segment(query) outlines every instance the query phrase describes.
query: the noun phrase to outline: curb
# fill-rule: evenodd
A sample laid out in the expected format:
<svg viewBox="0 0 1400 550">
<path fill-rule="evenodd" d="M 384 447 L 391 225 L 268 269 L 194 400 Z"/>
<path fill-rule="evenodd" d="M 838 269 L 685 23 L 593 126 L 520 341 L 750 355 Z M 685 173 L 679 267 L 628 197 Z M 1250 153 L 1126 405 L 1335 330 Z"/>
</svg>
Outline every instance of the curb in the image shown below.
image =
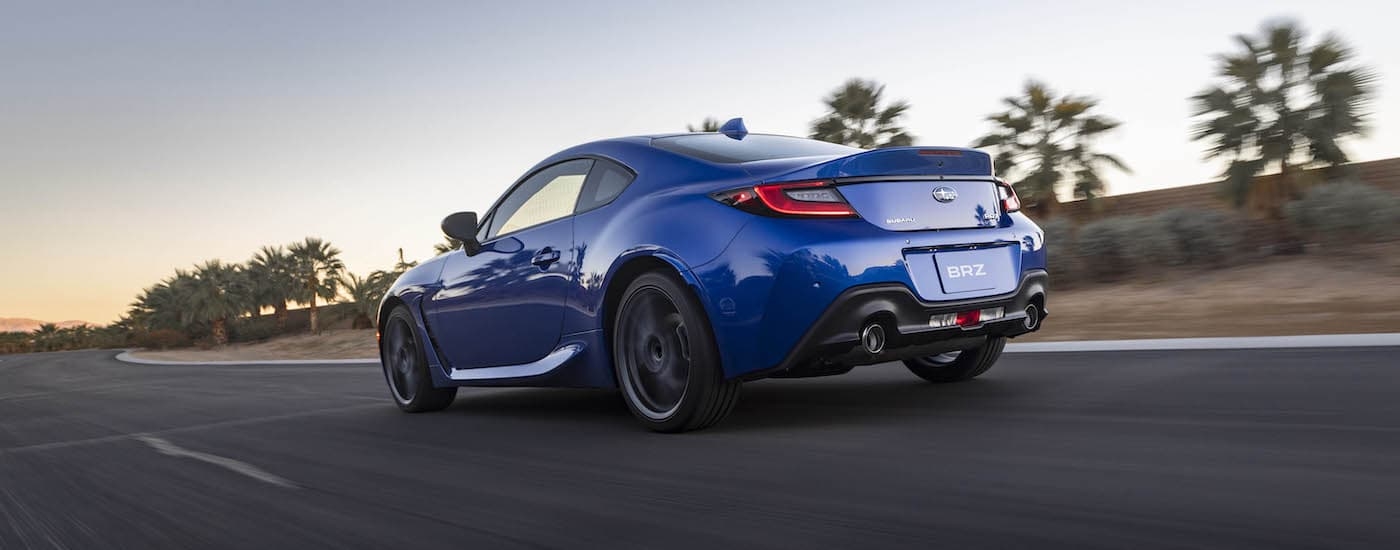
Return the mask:
<svg viewBox="0 0 1400 550">
<path fill-rule="evenodd" d="M 239 365 L 243 366 L 254 365 L 377 365 L 381 362 L 378 358 L 352 359 L 295 360 L 259 360 L 237 361 L 173 361 L 141 358 L 133 356 L 130 350 L 125 350 L 115 356 L 115 360 L 133 364 L 179 366 L 230 366 Z"/>
<path fill-rule="evenodd" d="M 1004 351 L 1021 353 L 1071 352 L 1132 351 L 1205 350 L 1336 348 L 1400 346 L 1400 333 L 1380 333 L 1376 334 L 1353 334 L 1253 337 L 1188 338 L 1079 341 L 1008 344 Z"/>
<path fill-rule="evenodd" d="M 1331 348 L 1378 347 L 1400 347 L 1400 333 L 1378 333 L 1374 334 L 1359 334 L 1247 337 L 1147 339 L 1012 343 L 1004 348 L 1009 353 L 1103 352 L 1124 351 L 1219 350 Z M 179 366 L 290 365 L 378 365 L 379 358 L 349 359 L 300 360 L 198 361 L 173 361 L 139 358 L 131 355 L 131 350 L 125 350 L 114 357 L 119 361 L 135 364 Z"/>
</svg>

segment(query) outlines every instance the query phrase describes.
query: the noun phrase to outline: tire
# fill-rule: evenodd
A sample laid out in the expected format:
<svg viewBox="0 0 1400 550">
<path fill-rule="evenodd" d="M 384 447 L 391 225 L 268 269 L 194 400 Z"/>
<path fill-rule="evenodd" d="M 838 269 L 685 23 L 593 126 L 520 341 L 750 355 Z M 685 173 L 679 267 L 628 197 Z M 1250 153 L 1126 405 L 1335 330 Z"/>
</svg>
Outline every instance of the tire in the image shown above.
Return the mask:
<svg viewBox="0 0 1400 550">
<path fill-rule="evenodd" d="M 611 338 L 614 368 L 623 399 L 634 416 L 647 428 L 660 432 L 682 432 L 712 426 L 727 416 L 737 401 L 741 384 L 739 380 L 725 380 L 711 327 L 698 300 L 686 285 L 671 274 L 654 271 L 642 274 L 630 284 L 624 292 L 611 328 Z"/>
<path fill-rule="evenodd" d="M 905 360 L 904 364 L 914 374 L 932 383 L 948 383 L 966 381 L 981 375 L 994 365 L 1001 355 L 1006 343 L 1006 337 L 989 338 L 985 344 L 977 348 L 932 356 Z"/>
<path fill-rule="evenodd" d="M 438 411 L 448 407 L 453 401 L 457 392 L 457 387 L 438 388 L 433 385 L 424 350 L 412 317 L 405 305 L 398 305 L 390 314 L 384 324 L 380 349 L 381 363 L 391 396 L 401 410 L 412 413 Z"/>
</svg>

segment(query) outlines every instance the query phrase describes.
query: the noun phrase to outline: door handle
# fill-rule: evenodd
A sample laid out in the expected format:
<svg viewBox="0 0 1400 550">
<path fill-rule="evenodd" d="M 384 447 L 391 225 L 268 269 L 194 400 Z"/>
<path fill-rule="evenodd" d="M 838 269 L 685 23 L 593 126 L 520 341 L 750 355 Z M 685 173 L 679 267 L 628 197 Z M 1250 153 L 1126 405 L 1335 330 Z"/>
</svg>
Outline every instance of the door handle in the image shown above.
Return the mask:
<svg viewBox="0 0 1400 550">
<path fill-rule="evenodd" d="M 553 263 L 560 259 L 560 253 L 550 247 L 545 247 L 537 252 L 532 258 L 531 263 L 542 268 L 546 268 Z"/>
</svg>

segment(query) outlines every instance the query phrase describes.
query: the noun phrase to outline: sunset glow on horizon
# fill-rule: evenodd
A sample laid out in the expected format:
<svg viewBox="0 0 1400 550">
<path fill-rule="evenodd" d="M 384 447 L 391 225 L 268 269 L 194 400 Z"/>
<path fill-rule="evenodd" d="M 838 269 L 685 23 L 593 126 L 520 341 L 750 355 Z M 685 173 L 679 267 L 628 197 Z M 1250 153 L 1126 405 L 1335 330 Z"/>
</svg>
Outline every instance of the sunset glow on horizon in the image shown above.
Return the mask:
<svg viewBox="0 0 1400 550">
<path fill-rule="evenodd" d="M 0 23 L 0 57 L 6 69 L 0 92 L 0 236 L 0 316 L 112 323 L 143 288 L 206 259 L 245 262 L 258 247 L 320 236 L 341 249 L 349 271 L 360 274 L 392 266 L 401 247 L 410 261 L 430 258 L 442 217 L 457 210 L 482 210 L 531 165 L 568 145 L 617 136 L 682 131 L 706 117 L 742 116 L 754 132 L 805 135 L 824 110 L 821 98 L 850 76 L 885 83 L 887 96 L 913 104 L 904 122 L 920 145 L 966 146 L 989 129 L 983 119 L 1033 76 L 1059 91 L 1096 96 L 1100 112 L 1124 124 L 1099 147 L 1124 159 L 1134 173 L 1107 172 L 1110 194 L 1209 182 L 1221 167 L 1203 160 L 1204 144 L 1189 141 L 1190 97 L 1212 82 L 1216 54 L 1233 49 L 1232 34 L 1254 32 L 1270 18 L 1295 18 L 1315 37 L 1335 31 L 1380 78 L 1368 137 L 1345 145 L 1355 162 L 1400 156 L 1400 46 L 1390 17 L 1355 17 L 1370 2 L 1189 2 L 1166 5 L 1002 3 L 977 6 L 922 1 L 855 13 L 850 3 L 552 4 L 548 9 L 448 3 L 367 3 L 352 8 L 336 3 L 35 3 L 8 7 Z"/>
</svg>

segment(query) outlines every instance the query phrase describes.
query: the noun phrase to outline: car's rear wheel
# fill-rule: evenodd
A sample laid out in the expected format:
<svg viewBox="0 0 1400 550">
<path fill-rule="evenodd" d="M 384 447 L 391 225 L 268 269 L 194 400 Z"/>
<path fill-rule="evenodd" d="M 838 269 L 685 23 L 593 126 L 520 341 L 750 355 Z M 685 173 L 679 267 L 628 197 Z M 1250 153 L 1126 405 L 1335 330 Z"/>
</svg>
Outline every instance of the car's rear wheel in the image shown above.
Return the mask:
<svg viewBox="0 0 1400 550">
<path fill-rule="evenodd" d="M 613 324 L 611 337 L 615 371 L 625 402 L 635 417 L 653 431 L 676 432 L 705 428 L 719 422 L 731 411 L 737 400 L 741 381 L 724 379 L 713 334 L 700 304 L 688 287 L 671 275 L 660 272 L 648 272 L 635 279 L 624 292 Z"/>
<path fill-rule="evenodd" d="M 988 370 L 1000 358 L 1006 342 L 1006 337 L 994 337 L 989 339 L 982 346 L 972 349 L 950 352 L 938 355 L 904 360 L 906 367 L 917 376 L 934 383 L 946 383 L 964 381 L 977 377 Z"/>
<path fill-rule="evenodd" d="M 391 312 L 382 328 L 381 363 L 392 397 L 401 410 L 408 412 L 426 412 L 444 409 L 453 402 L 457 388 L 438 388 L 433 385 L 429 372 L 424 349 L 414 328 L 411 315 L 405 306 L 399 305 Z"/>
</svg>

